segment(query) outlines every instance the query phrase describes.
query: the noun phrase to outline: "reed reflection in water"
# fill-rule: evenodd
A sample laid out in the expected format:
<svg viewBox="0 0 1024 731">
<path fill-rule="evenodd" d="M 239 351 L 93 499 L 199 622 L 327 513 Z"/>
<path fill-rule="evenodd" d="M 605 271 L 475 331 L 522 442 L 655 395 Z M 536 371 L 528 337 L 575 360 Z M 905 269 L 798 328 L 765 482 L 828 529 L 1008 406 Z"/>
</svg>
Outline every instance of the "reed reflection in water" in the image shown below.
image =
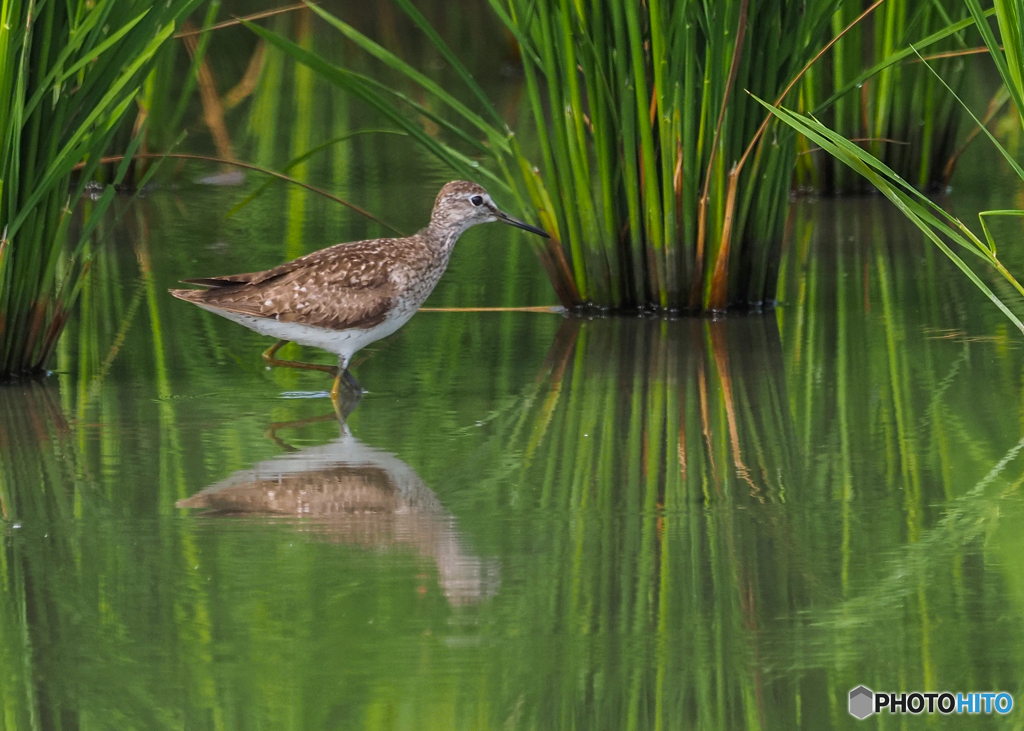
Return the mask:
<svg viewBox="0 0 1024 731">
<path fill-rule="evenodd" d="M 518 472 L 504 479 L 515 526 L 530 524 L 535 530 L 504 532 L 503 556 L 544 555 L 544 563 L 503 561 L 506 583 L 527 587 L 510 612 L 531 636 L 547 638 L 542 650 L 507 641 L 508 666 L 529 669 L 520 682 L 532 715 L 525 728 L 835 728 L 854 723 L 845 710 L 845 693 L 860 684 L 879 689 L 1017 687 L 1024 632 L 992 622 L 992 614 L 1020 614 L 1020 561 L 1008 558 L 1024 524 L 1024 467 L 1016 439 L 978 450 L 971 435 L 951 434 L 942 427 L 963 421 L 976 404 L 958 399 L 957 369 L 970 368 L 963 360 L 939 357 L 942 351 L 963 346 L 921 336 L 890 310 L 894 317 L 840 328 L 821 341 L 830 319 L 808 318 L 798 359 L 786 356 L 774 318 L 669 321 L 566 321 L 524 413 L 508 423 L 508 442 L 518 450 Z M 850 263 L 837 256 L 838 278 L 819 271 L 816 284 L 831 296 L 864 295 L 863 280 L 846 275 Z M 1005 435 L 1020 431 L 1011 414 L 990 415 L 990 430 Z M 893 289 L 915 282 L 912 268 L 897 280 L 890 267 L 878 286 Z M 821 378 L 837 368 L 850 374 L 847 382 Z M 920 348 L 929 356 L 917 364 L 904 352 Z M 932 718 L 939 727 L 957 727 L 958 719 Z M 883 331 L 885 348 L 864 348 Z"/>
</svg>

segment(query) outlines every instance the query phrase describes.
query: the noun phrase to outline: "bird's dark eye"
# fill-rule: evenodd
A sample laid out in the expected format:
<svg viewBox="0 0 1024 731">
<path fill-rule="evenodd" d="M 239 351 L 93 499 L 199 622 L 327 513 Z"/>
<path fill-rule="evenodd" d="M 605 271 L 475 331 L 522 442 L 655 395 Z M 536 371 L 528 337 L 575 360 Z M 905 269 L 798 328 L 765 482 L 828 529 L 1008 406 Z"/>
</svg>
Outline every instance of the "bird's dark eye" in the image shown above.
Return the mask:
<svg viewBox="0 0 1024 731">
<path fill-rule="evenodd" d="M 483 197 L 479 195 L 475 195 L 470 198 L 472 204 L 475 206 L 481 206 L 483 203 Z"/>
</svg>

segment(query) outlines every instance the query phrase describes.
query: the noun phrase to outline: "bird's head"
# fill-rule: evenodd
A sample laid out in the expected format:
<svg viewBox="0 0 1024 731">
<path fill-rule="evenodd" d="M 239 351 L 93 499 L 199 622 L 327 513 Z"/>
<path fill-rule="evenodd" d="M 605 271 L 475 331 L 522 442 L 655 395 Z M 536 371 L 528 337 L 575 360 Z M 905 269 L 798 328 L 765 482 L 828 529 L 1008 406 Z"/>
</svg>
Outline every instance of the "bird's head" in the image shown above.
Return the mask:
<svg viewBox="0 0 1024 731">
<path fill-rule="evenodd" d="M 498 208 L 484 188 L 474 183 L 466 181 L 452 181 L 443 186 L 436 200 L 431 219 L 431 226 L 460 233 L 471 226 L 494 221 L 499 221 L 550 239 L 549 234 L 541 229 L 514 218 Z"/>
</svg>

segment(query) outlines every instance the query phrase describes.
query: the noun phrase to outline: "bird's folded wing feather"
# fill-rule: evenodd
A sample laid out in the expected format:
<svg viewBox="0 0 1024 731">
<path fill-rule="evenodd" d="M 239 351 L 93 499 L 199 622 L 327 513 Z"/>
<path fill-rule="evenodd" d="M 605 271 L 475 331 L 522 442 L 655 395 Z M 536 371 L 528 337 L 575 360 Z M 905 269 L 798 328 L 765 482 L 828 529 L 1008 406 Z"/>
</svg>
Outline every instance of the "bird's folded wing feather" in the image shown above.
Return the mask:
<svg viewBox="0 0 1024 731">
<path fill-rule="evenodd" d="M 267 270 L 232 275 L 187 279 L 182 279 L 182 283 L 201 285 L 212 288 L 227 287 L 242 284 L 256 285 L 282 276 L 308 266 L 313 266 L 322 261 L 331 261 L 345 259 L 351 259 L 354 266 L 361 266 L 367 258 L 367 249 L 375 247 L 379 248 L 389 243 L 388 239 L 378 239 L 341 244 L 307 254 Z"/>
<path fill-rule="evenodd" d="M 218 284 L 207 290 L 175 290 L 175 295 L 193 302 L 233 312 L 338 330 L 355 328 L 368 329 L 384 321 L 396 289 L 391 276 L 391 260 L 374 255 L 370 248 L 350 244 L 326 249 L 263 272 L 215 278 Z M 206 283 L 215 280 L 191 280 L 196 283 Z"/>
<path fill-rule="evenodd" d="M 242 284 L 256 285 L 283 275 L 295 270 L 299 260 L 297 259 L 271 269 L 262 271 L 214 277 L 186 279 L 180 280 L 184 283 L 200 285 L 213 288 L 229 287 Z"/>
</svg>

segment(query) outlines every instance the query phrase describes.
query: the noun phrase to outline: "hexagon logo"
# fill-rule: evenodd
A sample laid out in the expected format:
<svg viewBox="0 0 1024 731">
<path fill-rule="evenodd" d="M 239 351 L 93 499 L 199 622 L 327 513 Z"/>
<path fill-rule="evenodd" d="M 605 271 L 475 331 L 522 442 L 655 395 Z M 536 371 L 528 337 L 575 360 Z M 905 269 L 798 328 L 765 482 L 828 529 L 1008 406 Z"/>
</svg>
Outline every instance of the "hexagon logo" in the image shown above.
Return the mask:
<svg viewBox="0 0 1024 731">
<path fill-rule="evenodd" d="M 852 689 L 849 693 L 849 713 L 857 719 L 862 720 L 873 714 L 873 691 L 862 685 Z"/>
</svg>

